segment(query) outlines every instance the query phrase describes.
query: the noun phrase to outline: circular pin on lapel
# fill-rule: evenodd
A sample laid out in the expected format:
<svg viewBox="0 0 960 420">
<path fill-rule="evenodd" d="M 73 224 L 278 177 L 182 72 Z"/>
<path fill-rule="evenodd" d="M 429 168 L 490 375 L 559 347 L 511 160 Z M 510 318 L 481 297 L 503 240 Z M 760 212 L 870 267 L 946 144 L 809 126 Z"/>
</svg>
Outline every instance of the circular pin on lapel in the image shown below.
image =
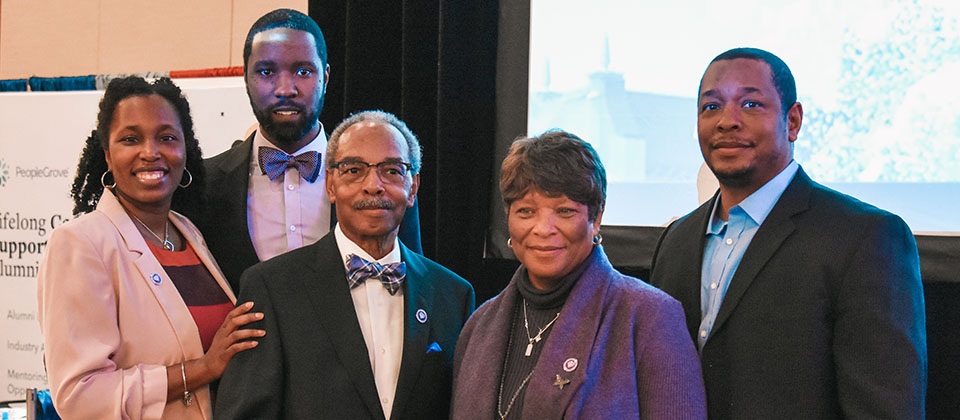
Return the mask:
<svg viewBox="0 0 960 420">
<path fill-rule="evenodd" d="M 151 278 L 155 285 L 160 285 L 162 281 L 162 277 L 159 274 L 155 273 L 151 275 Z"/>
<path fill-rule="evenodd" d="M 566 372 L 571 372 L 575 370 L 578 366 L 578 359 L 574 358 L 569 358 L 564 361 L 563 366 L 563 370 Z"/>
<path fill-rule="evenodd" d="M 427 320 L 427 314 L 425 310 L 421 308 L 417 310 L 416 314 L 416 318 L 418 322 L 422 324 L 426 322 Z"/>
</svg>

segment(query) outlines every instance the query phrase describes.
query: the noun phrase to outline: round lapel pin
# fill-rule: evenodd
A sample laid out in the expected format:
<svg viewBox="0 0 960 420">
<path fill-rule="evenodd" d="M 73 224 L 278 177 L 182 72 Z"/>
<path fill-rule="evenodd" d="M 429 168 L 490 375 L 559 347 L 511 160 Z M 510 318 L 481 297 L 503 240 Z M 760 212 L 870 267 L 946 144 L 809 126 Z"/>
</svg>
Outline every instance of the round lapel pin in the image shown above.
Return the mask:
<svg viewBox="0 0 960 420">
<path fill-rule="evenodd" d="M 578 366 L 578 359 L 574 358 L 569 358 L 564 361 L 563 366 L 563 370 L 568 373 L 574 371 Z"/>
<path fill-rule="evenodd" d="M 162 281 L 162 277 L 159 274 L 155 273 L 151 275 L 151 277 L 154 284 L 156 285 L 160 285 Z"/>
<path fill-rule="evenodd" d="M 416 318 L 418 322 L 422 324 L 426 322 L 427 320 L 427 314 L 425 310 L 421 308 L 417 310 L 416 314 Z"/>
</svg>

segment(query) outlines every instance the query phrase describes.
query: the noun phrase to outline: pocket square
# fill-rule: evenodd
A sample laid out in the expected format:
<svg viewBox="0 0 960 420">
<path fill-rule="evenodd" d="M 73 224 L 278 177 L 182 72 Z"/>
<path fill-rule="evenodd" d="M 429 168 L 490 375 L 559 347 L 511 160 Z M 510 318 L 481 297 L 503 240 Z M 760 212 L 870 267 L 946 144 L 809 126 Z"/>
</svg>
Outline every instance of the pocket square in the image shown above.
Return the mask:
<svg viewBox="0 0 960 420">
<path fill-rule="evenodd" d="M 426 349 L 426 353 L 428 354 L 436 352 L 442 352 L 442 348 L 441 347 L 437 342 L 434 342 L 429 345 L 428 345 Z"/>
</svg>

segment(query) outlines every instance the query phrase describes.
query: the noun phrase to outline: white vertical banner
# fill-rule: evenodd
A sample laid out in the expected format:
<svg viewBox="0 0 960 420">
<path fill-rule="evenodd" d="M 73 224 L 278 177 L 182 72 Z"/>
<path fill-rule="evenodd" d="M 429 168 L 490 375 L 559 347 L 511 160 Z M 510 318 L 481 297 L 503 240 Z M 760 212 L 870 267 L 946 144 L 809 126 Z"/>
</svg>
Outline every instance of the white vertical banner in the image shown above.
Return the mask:
<svg viewBox="0 0 960 420">
<path fill-rule="evenodd" d="M 96 125 L 97 107 L 103 91 L 75 92 L 21 92 L 0 94 L 0 401 L 25 399 L 26 388 L 47 389 L 47 377 L 42 360 L 44 345 L 38 323 L 36 278 L 51 230 L 73 218 L 70 191 L 84 142 Z M 223 78 L 175 80 L 190 102 L 196 133 L 206 158 L 225 150 L 255 122 L 241 77 Z"/>
</svg>

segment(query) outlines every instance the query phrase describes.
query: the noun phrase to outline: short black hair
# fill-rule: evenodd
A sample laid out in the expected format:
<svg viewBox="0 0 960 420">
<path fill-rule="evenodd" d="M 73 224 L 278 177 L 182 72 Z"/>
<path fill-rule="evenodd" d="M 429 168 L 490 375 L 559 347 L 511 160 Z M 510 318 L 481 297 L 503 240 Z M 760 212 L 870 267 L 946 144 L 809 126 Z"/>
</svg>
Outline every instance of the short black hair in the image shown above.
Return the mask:
<svg viewBox="0 0 960 420">
<path fill-rule="evenodd" d="M 195 135 L 189 104 L 179 88 L 168 78 L 161 78 L 151 83 L 136 75 L 112 80 L 108 85 L 99 105 L 99 112 L 97 118 L 97 128 L 91 132 L 85 142 L 71 191 L 71 195 L 74 200 L 74 208 L 73 212 L 75 216 L 93 211 L 103 193 L 101 178 L 108 170 L 104 152 L 109 146 L 109 131 L 117 105 L 123 100 L 132 96 L 142 96 L 157 95 L 165 99 L 176 111 L 184 136 L 186 155 L 185 167 L 191 173 L 192 181 L 187 188 L 180 188 L 174 193 L 172 208 L 197 208 L 202 200 L 204 171 L 201 148 Z"/>
<path fill-rule="evenodd" d="M 772 53 L 758 48 L 741 47 L 728 50 L 715 57 L 710 63 L 711 64 L 717 61 L 740 59 L 749 59 L 762 61 L 768 65 L 771 71 L 772 78 L 772 82 L 778 92 L 781 103 L 781 110 L 784 118 L 786 118 L 789 110 L 797 101 L 797 92 L 795 80 L 789 68 L 782 59 Z M 702 85 L 702 77 L 701 79 L 701 86 L 698 86 L 698 98 Z"/>
<path fill-rule="evenodd" d="M 244 74 L 246 74 L 249 57 L 251 53 L 253 39 L 255 35 L 261 32 L 277 28 L 286 28 L 308 32 L 313 36 L 317 49 L 317 53 L 323 67 L 327 66 L 327 50 L 325 40 L 321 30 L 317 24 L 313 19 L 299 11 L 291 9 L 276 9 L 260 17 L 251 27 L 246 37 L 243 52 L 243 62 Z"/>
</svg>

